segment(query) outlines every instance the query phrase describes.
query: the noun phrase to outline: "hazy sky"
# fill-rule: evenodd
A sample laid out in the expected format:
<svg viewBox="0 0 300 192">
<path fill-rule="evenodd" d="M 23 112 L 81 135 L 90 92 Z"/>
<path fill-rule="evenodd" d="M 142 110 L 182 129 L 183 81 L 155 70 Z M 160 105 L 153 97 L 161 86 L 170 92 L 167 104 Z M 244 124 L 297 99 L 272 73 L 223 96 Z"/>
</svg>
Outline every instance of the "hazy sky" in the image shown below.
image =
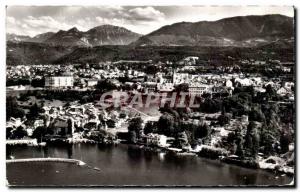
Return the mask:
<svg viewBox="0 0 300 192">
<path fill-rule="evenodd" d="M 78 6 L 9 6 L 7 9 L 6 23 L 7 33 L 13 33 L 21 35 L 28 35 L 32 36 L 49 31 L 55 32 L 61 29 L 66 30 L 76 26 L 80 31 L 85 31 L 96 26 L 107 24 L 121 26 L 138 33 L 146 34 L 159 28 L 164 25 L 168 25 L 177 22 L 185 21 L 194 22 L 206 20 L 211 21 L 221 19 L 227 17 L 249 15 L 280 14 L 292 17 L 294 16 L 294 12 L 293 7 L 287 6 L 284 7 L 280 6 L 101 6 L 97 7 L 93 6 L 88 7 Z"/>
</svg>

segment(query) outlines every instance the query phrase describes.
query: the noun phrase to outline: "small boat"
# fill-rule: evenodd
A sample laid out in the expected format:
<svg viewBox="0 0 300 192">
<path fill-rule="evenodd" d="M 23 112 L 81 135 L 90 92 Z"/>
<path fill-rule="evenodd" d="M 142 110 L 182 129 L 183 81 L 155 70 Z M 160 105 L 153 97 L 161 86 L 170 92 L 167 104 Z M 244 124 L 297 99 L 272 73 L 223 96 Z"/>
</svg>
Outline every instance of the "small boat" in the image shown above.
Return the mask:
<svg viewBox="0 0 300 192">
<path fill-rule="evenodd" d="M 95 167 L 93 169 L 98 171 L 102 171 L 100 170 L 102 169 Z"/>
</svg>

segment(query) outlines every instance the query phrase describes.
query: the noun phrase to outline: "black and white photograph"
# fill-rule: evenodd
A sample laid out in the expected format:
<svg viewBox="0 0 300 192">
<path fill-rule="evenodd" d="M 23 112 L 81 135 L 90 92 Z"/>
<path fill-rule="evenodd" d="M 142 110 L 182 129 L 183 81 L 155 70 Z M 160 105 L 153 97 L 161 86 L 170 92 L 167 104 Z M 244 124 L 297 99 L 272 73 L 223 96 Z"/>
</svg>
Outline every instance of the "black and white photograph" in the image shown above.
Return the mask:
<svg viewBox="0 0 300 192">
<path fill-rule="evenodd" d="M 293 5 L 279 6 L 264 5 L 246 6 L 210 5 L 156 5 L 150 5 L 7 5 L 5 9 L 5 56 L 6 90 L 2 90 L 6 97 L 6 128 L 5 159 L 6 182 L 7 188 L 46 187 L 221 187 L 271 187 L 278 188 L 295 187 L 296 163 L 296 44 L 296 9 Z"/>
</svg>

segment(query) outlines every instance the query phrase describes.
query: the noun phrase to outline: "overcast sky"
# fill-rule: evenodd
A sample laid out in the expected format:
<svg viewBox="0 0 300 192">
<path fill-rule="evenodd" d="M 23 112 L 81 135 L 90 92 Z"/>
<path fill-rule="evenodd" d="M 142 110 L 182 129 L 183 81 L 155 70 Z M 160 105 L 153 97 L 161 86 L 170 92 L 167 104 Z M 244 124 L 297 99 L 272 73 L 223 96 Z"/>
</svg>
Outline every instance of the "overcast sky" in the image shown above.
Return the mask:
<svg viewBox="0 0 300 192">
<path fill-rule="evenodd" d="M 68 6 L 9 6 L 7 9 L 7 15 L 6 19 L 7 33 L 13 33 L 21 35 L 28 35 L 32 36 L 49 31 L 56 32 L 61 29 L 66 30 L 76 26 L 80 31 L 85 31 L 96 26 L 107 24 L 121 26 L 138 33 L 145 34 L 149 33 L 161 27 L 161 26 L 183 21 L 196 22 L 206 20 L 211 21 L 221 19 L 227 17 L 249 15 L 280 14 L 292 17 L 294 16 L 293 7 L 267 6 L 182 6 L 102 6 L 98 7 Z"/>
</svg>

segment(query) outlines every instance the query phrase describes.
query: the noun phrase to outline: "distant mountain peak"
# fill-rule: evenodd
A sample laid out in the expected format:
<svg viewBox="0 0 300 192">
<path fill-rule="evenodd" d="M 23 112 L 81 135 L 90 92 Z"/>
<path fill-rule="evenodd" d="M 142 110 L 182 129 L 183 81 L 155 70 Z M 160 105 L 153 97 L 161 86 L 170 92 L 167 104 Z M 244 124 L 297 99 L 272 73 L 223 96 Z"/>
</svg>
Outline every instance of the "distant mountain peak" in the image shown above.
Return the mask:
<svg viewBox="0 0 300 192">
<path fill-rule="evenodd" d="M 102 25 L 97 26 L 94 28 L 120 28 L 122 27 L 108 24 L 104 24 Z"/>
<path fill-rule="evenodd" d="M 79 30 L 75 27 L 74 27 L 70 29 L 69 28 L 68 32 L 79 32 Z"/>
<path fill-rule="evenodd" d="M 89 38 L 89 43 L 90 43 L 95 46 L 100 45 L 126 45 L 131 43 L 137 40 L 141 35 L 133 32 L 123 27 L 105 24 L 106 25 L 103 25 L 97 26 L 85 32 L 84 35 L 88 40 Z"/>
<path fill-rule="evenodd" d="M 98 31 L 107 31 L 111 30 L 112 31 L 117 30 L 127 32 L 131 32 L 131 31 L 123 27 L 113 25 L 105 24 L 104 25 L 100 25 L 90 29 L 90 30 L 87 31 L 87 32 L 95 30 Z M 132 33 L 134 33 L 133 31 Z"/>
</svg>

